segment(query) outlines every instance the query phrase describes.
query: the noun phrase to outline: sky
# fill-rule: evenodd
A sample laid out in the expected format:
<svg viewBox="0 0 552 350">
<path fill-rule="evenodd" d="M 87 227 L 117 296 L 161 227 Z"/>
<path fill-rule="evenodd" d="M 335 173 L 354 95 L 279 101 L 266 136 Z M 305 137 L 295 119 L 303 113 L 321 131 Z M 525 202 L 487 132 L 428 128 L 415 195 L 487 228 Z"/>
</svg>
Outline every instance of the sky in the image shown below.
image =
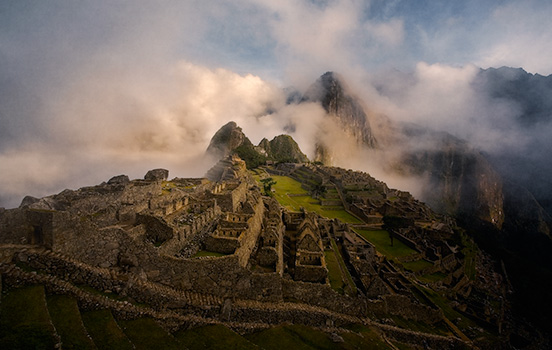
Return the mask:
<svg viewBox="0 0 552 350">
<path fill-rule="evenodd" d="M 295 136 L 308 155 L 312 136 L 309 126 L 320 121 L 322 111 L 315 106 L 286 107 L 284 88 L 293 87 L 302 92 L 325 71 L 338 71 L 364 101 L 377 111 L 399 120 L 433 124 L 490 145 L 504 134 L 471 136 L 473 129 L 466 127 L 480 109 L 497 113 L 508 106 L 487 107 L 468 87 L 478 68 L 507 66 L 522 67 L 528 72 L 546 75 L 552 74 L 552 26 L 548 23 L 552 13 L 552 2 L 545 0 L 509 1 L 472 0 L 447 1 L 367 0 L 235 0 L 231 1 L 65 0 L 2 0 L 0 6 L 0 206 L 16 207 L 25 195 L 40 197 L 61 191 L 99 183 L 119 174 L 140 178 L 150 169 L 160 167 L 168 168 L 173 176 L 201 176 L 213 163 L 202 154 L 216 130 L 231 120 L 235 120 L 255 143 L 283 132 L 290 119 L 303 126 Z M 394 94 L 382 95 L 374 86 L 386 83 Z M 407 72 L 415 81 L 402 81 L 398 72 Z M 463 111 L 465 105 L 471 106 L 468 114 Z M 404 85 L 413 88 L 404 93 Z"/>
</svg>

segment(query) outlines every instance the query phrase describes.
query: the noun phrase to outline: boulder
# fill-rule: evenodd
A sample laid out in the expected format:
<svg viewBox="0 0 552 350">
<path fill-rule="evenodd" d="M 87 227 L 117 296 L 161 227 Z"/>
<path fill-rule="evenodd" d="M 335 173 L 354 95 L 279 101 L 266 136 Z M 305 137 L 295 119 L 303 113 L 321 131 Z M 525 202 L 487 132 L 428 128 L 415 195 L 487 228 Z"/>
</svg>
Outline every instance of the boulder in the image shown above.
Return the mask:
<svg viewBox="0 0 552 350">
<path fill-rule="evenodd" d="M 165 169 L 155 169 L 148 171 L 145 176 L 144 179 L 150 181 L 163 181 L 168 179 L 169 171 Z"/>
<path fill-rule="evenodd" d="M 29 206 L 39 201 L 40 201 L 40 199 L 32 196 L 25 196 L 22 201 L 19 207 L 20 208 L 28 207 Z"/>
<path fill-rule="evenodd" d="M 126 175 L 119 175 L 111 178 L 107 183 L 110 185 L 125 185 L 129 183 L 130 181 L 129 177 Z"/>
</svg>

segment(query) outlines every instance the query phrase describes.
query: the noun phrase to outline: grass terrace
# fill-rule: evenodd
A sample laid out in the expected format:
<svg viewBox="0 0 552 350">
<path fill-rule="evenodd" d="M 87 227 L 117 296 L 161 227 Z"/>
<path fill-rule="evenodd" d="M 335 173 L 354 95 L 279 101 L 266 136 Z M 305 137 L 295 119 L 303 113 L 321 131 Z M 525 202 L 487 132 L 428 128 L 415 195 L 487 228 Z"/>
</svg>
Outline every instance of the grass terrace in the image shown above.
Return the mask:
<svg viewBox="0 0 552 350">
<path fill-rule="evenodd" d="M 401 264 L 407 269 L 413 272 L 418 272 L 430 267 L 434 266 L 433 265 L 432 263 L 425 260 L 416 260 L 418 261 L 406 262 Z"/>
<path fill-rule="evenodd" d="M 373 230 L 355 229 L 355 231 L 370 242 L 375 246 L 377 251 L 389 258 L 396 258 L 411 255 L 416 253 L 416 251 L 410 248 L 403 243 L 397 239 L 393 239 L 393 245 L 392 247 L 388 232 L 384 230 Z"/>
<path fill-rule="evenodd" d="M 332 219 L 336 218 L 344 222 L 356 224 L 362 223 L 362 221 L 349 213 L 343 207 L 324 207 L 320 205 L 320 201 L 311 197 L 307 191 L 301 187 L 301 183 L 287 176 L 271 176 L 277 183 L 273 186 L 274 192 L 274 196 L 281 205 L 292 211 L 299 211 L 301 207 L 308 211 L 315 212 L 322 216 Z"/>
</svg>

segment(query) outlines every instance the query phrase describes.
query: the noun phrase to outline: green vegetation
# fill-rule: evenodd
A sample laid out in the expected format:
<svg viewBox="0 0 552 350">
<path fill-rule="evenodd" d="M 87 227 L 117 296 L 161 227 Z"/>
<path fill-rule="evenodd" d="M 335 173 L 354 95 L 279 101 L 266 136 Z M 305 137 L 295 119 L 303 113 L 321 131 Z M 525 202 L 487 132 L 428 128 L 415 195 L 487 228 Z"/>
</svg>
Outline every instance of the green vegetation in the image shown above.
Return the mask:
<svg viewBox="0 0 552 350">
<path fill-rule="evenodd" d="M 342 275 L 344 272 L 345 276 L 342 276 L 343 280 L 349 287 L 352 294 L 352 295 L 356 295 L 357 293 L 356 285 L 355 285 L 342 257 L 339 249 L 334 239 L 331 239 L 331 243 L 333 250 L 336 254 L 336 257 L 338 262 L 341 269 L 340 268 Z"/>
<path fill-rule="evenodd" d="M 302 350 L 319 349 L 336 349 L 336 344 L 331 341 L 327 334 L 321 331 L 312 329 L 312 328 L 300 325 L 291 325 L 287 326 L 279 326 L 244 336 L 249 340 L 264 349 L 269 350 L 294 349 Z"/>
<path fill-rule="evenodd" d="M 355 229 L 356 232 L 369 241 L 375 246 L 378 251 L 384 255 L 389 258 L 394 258 L 406 256 L 417 253 L 416 251 L 410 248 L 401 242 L 397 240 L 394 241 L 394 245 L 391 246 L 389 235 L 387 231 L 383 230 L 369 230 Z"/>
<path fill-rule="evenodd" d="M 81 313 L 84 324 L 98 349 L 133 349 L 133 346 L 127 337 L 119 327 L 112 315 L 111 311 L 107 309 L 102 310 L 90 311 Z"/>
<path fill-rule="evenodd" d="M 339 334 L 343 339 L 344 343 L 336 343 L 331 340 L 329 335 L 319 330 L 316 330 L 306 326 L 298 325 L 289 325 L 285 326 L 280 326 L 247 335 L 245 337 L 262 348 L 267 350 L 278 349 L 301 349 L 305 350 L 316 349 L 340 349 L 344 350 L 363 349 L 389 349 L 389 347 L 374 330 L 366 326 L 360 325 L 352 325 L 348 327 L 352 332 L 344 332 Z"/>
<path fill-rule="evenodd" d="M 425 269 L 433 266 L 433 264 L 432 263 L 425 260 L 416 260 L 418 261 L 406 262 L 401 264 L 407 269 L 411 271 L 416 272 L 421 271 Z"/>
<path fill-rule="evenodd" d="M 221 325 L 210 325 L 187 330 L 183 330 L 176 333 L 175 337 L 190 350 L 203 349 L 220 349 L 243 350 L 255 350 L 260 348 L 233 331 Z"/>
<path fill-rule="evenodd" d="M 469 238 L 466 234 L 462 232 L 461 235 L 462 245 L 465 247 L 461 250 L 465 257 L 464 259 L 465 263 L 465 273 L 471 281 L 475 280 L 476 274 L 476 264 L 475 260 L 477 253 L 477 247 L 473 240 Z"/>
<path fill-rule="evenodd" d="M 440 281 L 441 281 L 447 277 L 447 274 L 440 272 L 436 272 L 436 273 L 420 276 L 417 278 L 423 282 L 432 283 L 434 283 Z"/>
<path fill-rule="evenodd" d="M 339 264 L 336 257 L 334 251 L 325 251 L 325 257 L 326 263 L 328 270 L 328 277 L 330 282 L 330 286 L 337 292 L 340 294 L 344 294 L 344 290 L 345 284 L 344 284 L 340 268 L 339 269 Z"/>
<path fill-rule="evenodd" d="M 162 328 L 151 318 L 141 318 L 136 320 L 126 321 L 122 320 L 118 321 L 124 332 L 137 349 L 149 350 L 150 349 L 172 349 L 176 350 L 182 348 L 182 346 L 175 338 Z"/>
<path fill-rule="evenodd" d="M 226 256 L 226 254 L 215 252 L 208 251 L 204 250 L 200 250 L 192 257 L 205 257 L 209 256 L 214 257 L 219 257 Z"/>
<path fill-rule="evenodd" d="M 439 321 L 438 323 L 434 324 L 427 324 L 423 322 L 413 320 L 409 320 L 398 316 L 391 316 L 395 324 L 396 325 L 404 329 L 408 329 L 419 332 L 441 335 L 446 336 L 451 335 L 451 332 L 443 321 Z"/>
<path fill-rule="evenodd" d="M 265 196 L 272 196 L 272 186 L 276 184 L 276 182 L 272 177 L 268 177 L 259 180 L 263 186 L 263 192 Z"/>
<path fill-rule="evenodd" d="M 43 286 L 30 286 L 9 291 L 7 294 L 2 296 L 2 301 L 0 305 L 0 349 L 53 349 L 56 341 L 54 337 L 55 331 L 51 324 L 46 304 L 45 295 Z"/>
<path fill-rule="evenodd" d="M 298 211 L 302 208 L 308 211 L 315 212 L 323 216 L 331 219 L 336 218 L 348 223 L 362 223 L 362 221 L 349 213 L 345 209 L 336 207 L 331 207 L 328 209 L 320 205 L 320 201 L 311 197 L 306 190 L 301 187 L 301 183 L 287 176 L 271 176 L 277 182 L 272 186 L 275 191 L 274 196 L 282 206 L 294 211 Z"/>
<path fill-rule="evenodd" d="M 246 138 L 242 144 L 233 151 L 237 153 L 240 158 L 246 162 L 247 169 L 251 169 L 256 168 L 266 163 L 267 158 L 259 153 L 254 147 L 252 143 Z"/>
<path fill-rule="evenodd" d="M 82 321 L 78 305 L 75 299 L 71 297 L 63 295 L 52 295 L 47 297 L 48 310 L 52 321 L 63 343 L 63 349 L 96 349 L 95 345 L 89 337 Z"/>
</svg>

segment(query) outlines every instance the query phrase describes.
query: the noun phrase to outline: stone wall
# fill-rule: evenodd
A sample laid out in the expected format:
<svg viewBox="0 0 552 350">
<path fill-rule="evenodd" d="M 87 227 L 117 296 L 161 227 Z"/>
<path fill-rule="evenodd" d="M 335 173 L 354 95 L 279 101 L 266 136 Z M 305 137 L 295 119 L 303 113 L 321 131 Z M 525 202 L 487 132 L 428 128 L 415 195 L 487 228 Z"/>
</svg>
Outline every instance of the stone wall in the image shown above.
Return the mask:
<svg viewBox="0 0 552 350">
<path fill-rule="evenodd" d="M 32 237 L 34 230 L 32 226 L 28 221 L 24 209 L 10 209 L 6 210 L 0 207 L 0 244 L 30 244 L 31 242 L 30 238 Z"/>
<path fill-rule="evenodd" d="M 245 267 L 248 263 L 252 253 L 258 241 L 262 226 L 265 208 L 264 204 L 260 196 L 255 199 L 254 208 L 255 214 L 249 219 L 247 231 L 242 234 L 239 238 L 240 242 L 240 246 L 235 253 L 238 257 L 240 266 Z"/>
<path fill-rule="evenodd" d="M 328 271 L 324 266 L 306 265 L 295 265 L 294 279 L 296 280 L 309 282 L 320 283 L 325 283 Z"/>
</svg>

